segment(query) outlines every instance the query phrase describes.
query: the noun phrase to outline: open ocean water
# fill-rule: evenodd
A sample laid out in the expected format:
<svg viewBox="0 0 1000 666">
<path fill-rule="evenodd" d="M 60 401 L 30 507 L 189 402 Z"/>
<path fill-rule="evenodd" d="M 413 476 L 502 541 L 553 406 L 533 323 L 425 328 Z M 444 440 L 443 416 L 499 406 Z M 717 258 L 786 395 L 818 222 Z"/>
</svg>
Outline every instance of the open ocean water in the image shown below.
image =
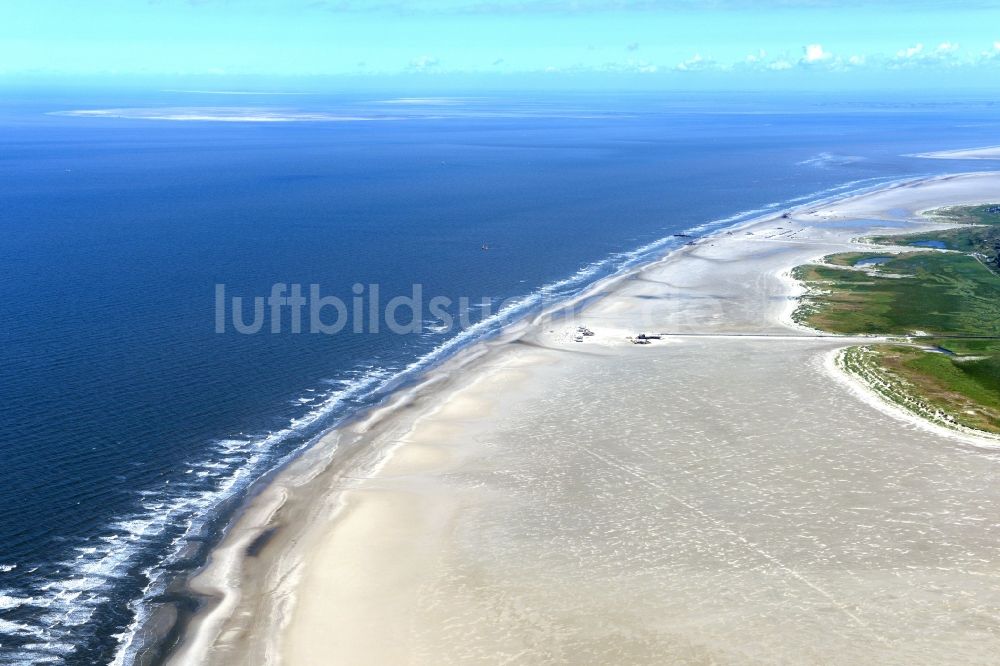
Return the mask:
<svg viewBox="0 0 1000 666">
<path fill-rule="evenodd" d="M 223 95 L 200 92 L 62 94 L 6 92 L 0 103 L 0 460 L 0 664 L 129 662 L 132 633 L 173 576 L 196 567 L 249 485 L 322 432 L 464 346 L 599 279 L 680 245 L 673 233 L 698 233 L 801 202 L 931 173 L 993 169 L 991 162 L 921 160 L 906 153 L 999 144 L 1000 106 L 979 99 L 917 100 L 750 94 L 710 94 L 433 97 Z M 421 284 L 425 295 L 492 299 L 490 307 L 474 307 L 469 330 L 443 330 L 427 312 L 420 313 L 421 333 L 313 334 L 261 334 L 215 333 L 215 284 L 225 284 L 228 296 L 267 296 L 274 283 L 313 285 L 350 303 L 353 285 L 378 284 L 383 302 Z"/>
</svg>

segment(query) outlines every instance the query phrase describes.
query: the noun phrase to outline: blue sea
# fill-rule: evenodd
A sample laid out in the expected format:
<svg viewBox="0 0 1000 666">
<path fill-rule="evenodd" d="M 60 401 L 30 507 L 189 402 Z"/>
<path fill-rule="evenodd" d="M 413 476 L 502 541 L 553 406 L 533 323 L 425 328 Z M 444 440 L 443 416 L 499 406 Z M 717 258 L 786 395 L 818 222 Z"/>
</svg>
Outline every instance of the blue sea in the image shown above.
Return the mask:
<svg viewBox="0 0 1000 666">
<path fill-rule="evenodd" d="M 135 654 L 133 634 L 156 605 L 177 595 L 171 581 L 198 566 L 253 482 L 307 446 L 318 434 L 387 395 L 455 352 L 550 303 L 572 296 L 594 281 L 678 247 L 681 233 L 701 234 L 769 211 L 906 178 L 950 171 L 990 169 L 991 162 L 924 160 L 906 154 L 997 144 L 1000 106 L 987 99 L 744 93 L 435 95 L 418 98 L 368 94 L 263 95 L 173 91 L 7 91 L 0 99 L 0 454 L 0 663 L 127 664 Z M 313 285 L 350 303 L 353 285 L 377 285 L 384 301 L 421 286 L 424 294 L 471 299 L 471 326 L 447 329 L 422 311 L 418 332 L 401 335 L 386 330 L 321 334 L 282 332 L 216 333 L 216 284 L 230 296 L 268 296 L 275 283 Z"/>
</svg>

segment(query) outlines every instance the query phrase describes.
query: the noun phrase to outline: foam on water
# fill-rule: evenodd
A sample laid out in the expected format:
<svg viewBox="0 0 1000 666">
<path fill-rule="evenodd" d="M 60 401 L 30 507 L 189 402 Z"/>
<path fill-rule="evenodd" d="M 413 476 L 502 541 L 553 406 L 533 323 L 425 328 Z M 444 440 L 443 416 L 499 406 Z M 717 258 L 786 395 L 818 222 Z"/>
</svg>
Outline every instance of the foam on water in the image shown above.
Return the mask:
<svg viewBox="0 0 1000 666">
<path fill-rule="evenodd" d="M 246 487 L 275 462 L 267 454 L 274 446 L 314 424 L 347 402 L 359 398 L 385 379 L 385 372 L 375 370 L 362 375 L 338 390 L 331 391 L 309 412 L 291 421 L 287 428 L 256 438 L 219 440 L 205 459 L 192 462 L 188 469 L 197 470 L 198 479 L 209 481 L 209 488 L 196 488 L 183 482 L 170 484 L 163 490 L 137 492 L 141 507 L 136 513 L 122 518 L 107 526 L 105 532 L 88 545 L 75 548 L 76 557 L 58 564 L 53 578 L 35 586 L 35 596 L 24 596 L 10 590 L 0 589 L 0 610 L 28 609 L 34 617 L 13 622 L 2 620 L 0 634 L 35 638 L 37 643 L 21 646 L 14 655 L 7 654 L 0 642 L 0 655 L 26 663 L 72 652 L 74 631 L 88 622 L 101 605 L 108 602 L 115 580 L 131 570 L 144 547 L 162 537 L 172 528 L 180 533 L 172 539 L 167 555 L 160 563 L 144 568 L 141 573 L 149 582 L 141 598 L 129 605 L 135 616 L 130 630 L 120 636 L 124 648 L 132 644 L 132 634 L 146 617 L 146 599 L 162 591 L 166 582 L 165 572 L 178 561 L 183 549 L 211 517 L 211 510 Z M 122 649 L 115 661 L 122 664 L 128 650 Z"/>
<path fill-rule="evenodd" d="M 814 156 L 805 160 L 798 162 L 798 165 L 824 168 L 846 165 L 865 160 L 865 158 L 853 155 L 840 155 L 827 152 L 822 152 Z"/>
<path fill-rule="evenodd" d="M 24 597 L 8 596 L 4 594 L 0 594 L 0 610 L 18 607 L 32 601 L 32 599 L 28 597 Z"/>
</svg>

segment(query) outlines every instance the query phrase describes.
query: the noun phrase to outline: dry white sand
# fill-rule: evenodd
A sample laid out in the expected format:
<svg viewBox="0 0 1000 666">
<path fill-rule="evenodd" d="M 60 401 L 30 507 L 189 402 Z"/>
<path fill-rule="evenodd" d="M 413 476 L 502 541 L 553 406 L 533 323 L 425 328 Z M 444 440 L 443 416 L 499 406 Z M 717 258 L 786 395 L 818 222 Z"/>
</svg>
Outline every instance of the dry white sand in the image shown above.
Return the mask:
<svg viewBox="0 0 1000 666">
<path fill-rule="evenodd" d="M 690 245 L 613 286 L 573 321 L 546 318 L 460 367 L 458 362 L 378 414 L 332 435 L 268 487 L 249 509 L 195 585 L 220 600 L 201 616 L 173 662 L 235 664 L 665 664 L 886 664 L 995 663 L 1000 644 L 1000 462 L 986 441 L 922 427 L 907 415 L 882 409 L 848 380 L 831 376 L 828 357 L 851 340 L 818 336 L 787 324 L 798 288 L 787 274 L 792 267 L 850 246 L 853 236 L 928 228 L 914 213 L 929 207 L 1000 200 L 1000 176 L 976 174 L 924 181 L 749 225 Z M 624 339 L 639 332 L 683 333 L 640 347 Z M 254 534 L 276 530 L 257 556 L 240 555 Z M 597 336 L 574 343 L 572 332 L 583 323 Z"/>
</svg>

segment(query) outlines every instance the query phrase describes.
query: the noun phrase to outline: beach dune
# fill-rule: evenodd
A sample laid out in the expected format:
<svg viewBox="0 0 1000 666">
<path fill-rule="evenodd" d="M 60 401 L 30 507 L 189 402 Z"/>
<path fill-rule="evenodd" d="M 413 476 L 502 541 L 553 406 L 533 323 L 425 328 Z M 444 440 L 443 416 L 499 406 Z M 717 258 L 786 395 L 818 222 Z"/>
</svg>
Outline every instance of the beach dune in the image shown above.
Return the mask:
<svg viewBox="0 0 1000 666">
<path fill-rule="evenodd" d="M 915 215 L 928 207 L 1000 200 L 1000 175 L 968 174 L 906 184 L 753 222 L 696 242 L 624 278 L 598 286 L 599 296 L 571 321 L 551 314 L 458 364 L 371 416 L 334 433 L 270 484 L 254 501 L 193 587 L 214 600 L 193 624 L 172 662 L 191 664 L 607 664 L 859 664 L 992 663 L 1000 649 L 1000 492 L 996 442 L 936 428 L 889 409 L 837 371 L 830 359 L 852 340 L 820 335 L 788 323 L 799 288 L 787 275 L 793 266 L 852 247 L 850 239 L 869 233 L 899 233 L 934 226 Z M 645 346 L 625 338 L 642 332 L 671 334 Z M 245 548 L 264 532 L 270 540 L 247 556 Z M 579 324 L 596 335 L 574 342 Z"/>
</svg>

